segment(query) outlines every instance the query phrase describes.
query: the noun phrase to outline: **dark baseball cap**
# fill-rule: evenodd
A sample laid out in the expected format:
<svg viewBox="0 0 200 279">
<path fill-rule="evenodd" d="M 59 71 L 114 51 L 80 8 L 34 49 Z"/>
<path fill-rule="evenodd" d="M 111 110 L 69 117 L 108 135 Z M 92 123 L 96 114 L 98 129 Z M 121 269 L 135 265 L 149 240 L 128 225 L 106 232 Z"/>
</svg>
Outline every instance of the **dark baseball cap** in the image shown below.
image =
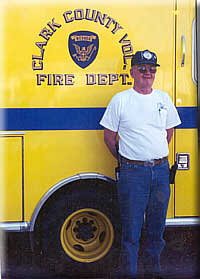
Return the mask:
<svg viewBox="0 0 200 279">
<path fill-rule="evenodd" d="M 152 64 L 156 66 L 160 66 L 161 65 L 157 64 L 157 57 L 155 53 L 148 50 L 143 50 L 145 51 L 137 51 L 132 57 L 131 62 L 131 66 L 135 65 L 136 64 Z"/>
</svg>

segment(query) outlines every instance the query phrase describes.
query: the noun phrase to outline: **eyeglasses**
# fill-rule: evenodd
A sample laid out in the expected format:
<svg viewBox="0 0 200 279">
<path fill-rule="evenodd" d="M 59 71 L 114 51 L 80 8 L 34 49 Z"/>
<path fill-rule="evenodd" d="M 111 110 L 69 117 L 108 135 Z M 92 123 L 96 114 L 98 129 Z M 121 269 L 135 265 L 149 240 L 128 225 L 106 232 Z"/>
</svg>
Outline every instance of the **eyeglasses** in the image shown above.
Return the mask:
<svg viewBox="0 0 200 279">
<path fill-rule="evenodd" d="M 147 70 L 146 66 L 138 66 L 138 71 L 141 73 L 146 73 L 147 71 Z M 157 69 L 155 66 L 150 66 L 149 70 L 151 74 L 152 73 L 156 73 Z"/>
</svg>

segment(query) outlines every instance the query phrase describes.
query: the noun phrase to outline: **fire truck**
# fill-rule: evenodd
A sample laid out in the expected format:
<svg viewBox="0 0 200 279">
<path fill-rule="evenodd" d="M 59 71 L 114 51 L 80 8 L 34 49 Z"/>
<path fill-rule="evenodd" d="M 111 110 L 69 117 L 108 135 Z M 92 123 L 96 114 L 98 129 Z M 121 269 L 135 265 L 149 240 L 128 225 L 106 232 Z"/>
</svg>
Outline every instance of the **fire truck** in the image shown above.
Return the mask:
<svg viewBox="0 0 200 279">
<path fill-rule="evenodd" d="M 132 55 L 139 50 L 149 49 L 157 54 L 160 66 L 153 87 L 167 92 L 176 106 L 182 122 L 175 130 L 170 146 L 169 162 L 172 166 L 176 160 L 178 167 L 175 183 L 171 185 L 171 195 L 166 222 L 167 226 L 199 225 L 198 154 L 198 86 L 199 75 L 198 68 L 200 56 L 197 51 L 200 47 L 200 18 L 199 1 L 191 0 L 141 1 L 134 0 L 114 1 L 46 0 L 42 1 L 36 0 L 4 0 L 0 2 L 1 27 L 0 31 L 1 69 L 1 101 L 0 105 L 1 119 L 0 145 L 1 157 L 1 229 L 11 232 L 30 232 L 30 240 L 34 249 L 39 249 L 48 259 L 51 265 L 59 261 L 61 270 L 69 269 L 96 272 L 106 270 L 115 265 L 120 248 L 121 232 L 116 186 L 115 169 L 117 163 L 104 144 L 103 129 L 99 122 L 110 100 L 116 93 L 132 87 L 134 82 L 130 75 L 130 63 Z"/>
</svg>

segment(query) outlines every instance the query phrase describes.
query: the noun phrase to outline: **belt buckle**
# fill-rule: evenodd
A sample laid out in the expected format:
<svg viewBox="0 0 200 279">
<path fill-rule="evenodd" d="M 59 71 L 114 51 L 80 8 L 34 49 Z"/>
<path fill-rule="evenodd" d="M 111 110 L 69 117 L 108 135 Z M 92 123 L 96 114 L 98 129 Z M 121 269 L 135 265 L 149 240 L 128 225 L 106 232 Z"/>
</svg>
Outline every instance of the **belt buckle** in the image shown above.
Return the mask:
<svg viewBox="0 0 200 279">
<path fill-rule="evenodd" d="M 149 160 L 144 162 L 144 166 L 155 166 L 155 160 L 153 159 L 151 160 Z"/>
</svg>

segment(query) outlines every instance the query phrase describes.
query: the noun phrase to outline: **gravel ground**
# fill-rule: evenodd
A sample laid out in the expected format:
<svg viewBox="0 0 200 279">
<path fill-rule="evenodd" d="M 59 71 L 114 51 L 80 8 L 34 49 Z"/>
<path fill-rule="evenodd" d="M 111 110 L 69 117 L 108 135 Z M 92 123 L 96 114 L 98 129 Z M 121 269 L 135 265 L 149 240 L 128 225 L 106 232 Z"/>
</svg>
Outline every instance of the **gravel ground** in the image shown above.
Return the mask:
<svg viewBox="0 0 200 279">
<path fill-rule="evenodd" d="M 173 279 L 178 278 L 191 278 L 200 279 L 200 227 L 174 228 L 167 227 L 165 234 L 166 246 L 162 254 L 161 261 L 162 269 L 165 275 L 165 278 L 169 278 Z M 12 279 L 16 278 L 21 279 L 40 279 L 44 278 L 53 279 L 58 277 L 48 271 L 45 267 L 45 263 L 41 264 L 37 264 L 41 261 L 41 258 L 35 257 L 30 248 L 28 233 L 6 233 L 4 236 L 4 255 L 2 263 L 2 279 Z M 143 275 L 143 266 L 142 262 L 143 254 L 143 248 L 141 243 L 138 267 L 139 273 Z M 142 243 L 143 236 L 142 235 L 141 241 Z"/>
</svg>

